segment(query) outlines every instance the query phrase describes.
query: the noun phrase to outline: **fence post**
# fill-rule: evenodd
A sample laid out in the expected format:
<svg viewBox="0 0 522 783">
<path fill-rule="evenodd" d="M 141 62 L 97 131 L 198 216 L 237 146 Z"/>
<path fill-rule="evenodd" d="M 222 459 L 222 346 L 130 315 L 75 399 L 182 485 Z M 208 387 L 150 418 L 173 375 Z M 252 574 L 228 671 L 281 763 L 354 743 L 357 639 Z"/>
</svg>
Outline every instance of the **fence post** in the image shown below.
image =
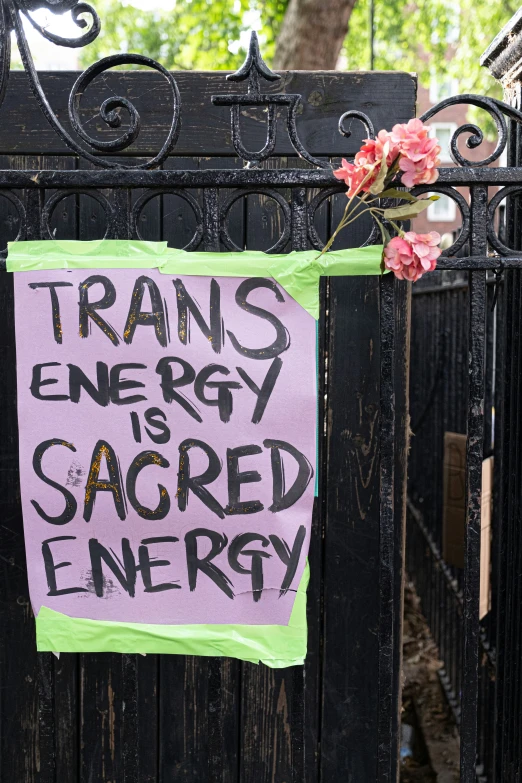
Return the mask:
<svg viewBox="0 0 522 783">
<path fill-rule="evenodd" d="M 522 679 L 521 635 L 519 630 L 522 622 L 522 589 L 519 576 L 522 569 L 522 530 L 520 526 L 520 512 L 522 477 L 522 464 L 519 447 L 522 425 L 522 331 L 520 300 L 522 293 L 522 271 L 518 268 L 505 272 L 502 292 L 497 311 L 497 375 L 495 385 L 495 441 L 494 534 L 497 538 L 497 559 L 498 577 L 494 586 L 497 617 L 496 652 L 497 657 L 494 780 L 498 783 L 513 783 L 520 779 L 522 764 L 520 756 L 520 702 L 519 695 Z M 522 8 L 500 32 L 481 58 L 481 62 L 502 85 L 506 102 L 518 110 L 522 109 Z M 506 199 L 506 245 L 519 253 L 522 249 L 522 199 L 516 195 Z M 507 166 L 522 167 L 522 133 L 517 123 L 510 119 Z"/>
</svg>

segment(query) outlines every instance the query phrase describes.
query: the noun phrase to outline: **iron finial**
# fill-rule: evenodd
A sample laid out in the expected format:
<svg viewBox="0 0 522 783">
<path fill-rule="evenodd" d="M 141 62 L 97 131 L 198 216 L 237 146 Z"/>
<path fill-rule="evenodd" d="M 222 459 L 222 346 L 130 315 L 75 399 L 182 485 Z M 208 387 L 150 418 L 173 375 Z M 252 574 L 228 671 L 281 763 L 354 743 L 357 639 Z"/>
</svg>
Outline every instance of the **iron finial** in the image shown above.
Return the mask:
<svg viewBox="0 0 522 783">
<path fill-rule="evenodd" d="M 248 93 L 260 93 L 260 88 L 259 81 L 260 77 L 272 82 L 279 80 L 281 76 L 273 72 L 265 63 L 260 53 L 258 37 L 256 32 L 252 30 L 250 40 L 249 49 L 245 60 L 241 67 L 235 72 L 227 76 L 227 80 L 238 82 L 248 79 Z"/>
</svg>

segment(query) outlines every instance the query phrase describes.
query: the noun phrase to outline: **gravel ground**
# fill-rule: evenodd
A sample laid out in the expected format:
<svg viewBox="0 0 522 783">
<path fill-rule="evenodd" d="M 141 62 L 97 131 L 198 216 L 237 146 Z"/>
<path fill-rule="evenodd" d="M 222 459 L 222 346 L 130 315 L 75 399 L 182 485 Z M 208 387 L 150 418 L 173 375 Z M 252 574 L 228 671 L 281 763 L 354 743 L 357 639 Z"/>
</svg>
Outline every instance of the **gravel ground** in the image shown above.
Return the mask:
<svg viewBox="0 0 522 783">
<path fill-rule="evenodd" d="M 431 636 L 425 619 L 421 612 L 419 600 L 411 583 L 406 585 L 405 600 L 403 648 L 403 692 L 402 723 L 413 728 L 404 731 L 413 738 L 403 744 L 402 752 L 404 757 L 401 767 L 400 783 L 458 783 L 459 751 L 458 735 L 454 720 L 443 694 L 437 674 L 442 665 L 438 657 L 438 650 Z"/>
</svg>

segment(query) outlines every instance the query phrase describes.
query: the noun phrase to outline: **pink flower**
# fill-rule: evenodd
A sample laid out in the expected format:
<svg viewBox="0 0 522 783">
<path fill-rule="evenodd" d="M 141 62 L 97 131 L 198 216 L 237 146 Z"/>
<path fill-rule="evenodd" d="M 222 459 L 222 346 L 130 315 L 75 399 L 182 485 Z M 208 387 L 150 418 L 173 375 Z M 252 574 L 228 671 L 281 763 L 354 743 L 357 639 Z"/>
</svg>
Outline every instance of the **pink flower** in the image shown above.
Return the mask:
<svg viewBox="0 0 522 783">
<path fill-rule="evenodd" d="M 367 165 L 380 164 L 386 155 L 386 165 L 390 167 L 399 154 L 398 145 L 392 141 L 391 134 L 384 130 L 380 130 L 376 139 L 365 139 L 360 151 L 355 155 L 355 165 Z"/>
<path fill-rule="evenodd" d="M 437 166 L 440 162 L 438 158 L 425 158 L 417 162 L 415 162 L 406 157 L 401 157 L 399 164 L 402 173 L 401 181 L 406 187 L 411 188 L 417 185 L 430 185 L 437 181 L 439 174 Z"/>
<path fill-rule="evenodd" d="M 404 185 L 409 188 L 419 185 L 433 184 L 438 178 L 437 167 L 440 163 L 439 155 L 441 150 L 437 138 L 430 138 L 428 126 L 424 126 L 420 119 L 412 119 L 408 123 L 395 125 L 390 136 L 393 143 L 397 145 L 401 155 L 399 165 L 403 174 L 401 180 Z"/>
<path fill-rule="evenodd" d="M 399 237 L 392 238 L 384 250 L 384 259 L 385 267 L 393 272 L 398 279 L 403 279 L 415 282 L 426 272 L 434 270 L 441 251 L 438 245 L 441 238 L 437 232 L 432 232 L 425 234 L 420 234 L 410 231 Z"/>
<path fill-rule="evenodd" d="M 345 182 L 347 189 L 347 197 L 350 198 L 354 195 L 363 191 L 367 191 L 378 174 L 368 176 L 369 172 L 365 167 L 355 165 L 343 159 L 341 168 L 333 172 L 336 178 Z M 366 176 L 367 178 L 365 183 Z"/>
<path fill-rule="evenodd" d="M 387 167 L 391 167 L 399 154 L 398 145 L 392 141 L 391 134 L 382 129 L 378 134 L 376 139 L 366 139 L 360 150 L 356 155 L 353 164 L 342 159 L 342 167 L 334 172 L 336 178 L 344 181 L 348 189 L 347 196 L 350 198 L 360 192 L 368 191 L 376 179 L 380 171 L 382 160 L 385 159 Z"/>
<path fill-rule="evenodd" d="M 437 139 L 429 136 L 429 128 L 418 119 L 412 119 L 408 123 L 395 125 L 391 133 L 381 129 L 376 139 L 366 139 L 360 150 L 356 155 L 353 164 L 343 159 L 341 168 L 334 172 L 335 176 L 346 183 L 349 198 L 361 192 L 368 191 L 378 177 L 383 159 L 389 169 L 398 161 L 399 168 L 402 173 L 401 181 L 406 187 L 411 188 L 417 185 L 429 185 L 435 183 L 438 178 L 437 167 L 440 163 L 439 155 L 441 150 Z"/>
</svg>

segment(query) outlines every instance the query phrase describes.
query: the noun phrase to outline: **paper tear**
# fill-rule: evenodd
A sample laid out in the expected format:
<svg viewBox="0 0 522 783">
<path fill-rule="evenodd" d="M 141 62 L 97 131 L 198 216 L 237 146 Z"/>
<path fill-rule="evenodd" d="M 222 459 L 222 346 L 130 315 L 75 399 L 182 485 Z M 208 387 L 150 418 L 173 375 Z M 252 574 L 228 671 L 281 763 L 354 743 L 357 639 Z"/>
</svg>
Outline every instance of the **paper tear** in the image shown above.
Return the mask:
<svg viewBox="0 0 522 783">
<path fill-rule="evenodd" d="M 247 594 L 251 595 L 255 592 L 259 592 L 274 591 L 281 592 L 281 586 L 264 586 L 262 591 L 255 591 L 251 589 L 249 590 L 243 590 L 238 592 L 234 592 L 234 597 Z M 297 593 L 297 589 L 292 588 L 288 588 L 288 590 L 285 590 L 285 595 L 287 591 L 288 592 Z"/>
</svg>

